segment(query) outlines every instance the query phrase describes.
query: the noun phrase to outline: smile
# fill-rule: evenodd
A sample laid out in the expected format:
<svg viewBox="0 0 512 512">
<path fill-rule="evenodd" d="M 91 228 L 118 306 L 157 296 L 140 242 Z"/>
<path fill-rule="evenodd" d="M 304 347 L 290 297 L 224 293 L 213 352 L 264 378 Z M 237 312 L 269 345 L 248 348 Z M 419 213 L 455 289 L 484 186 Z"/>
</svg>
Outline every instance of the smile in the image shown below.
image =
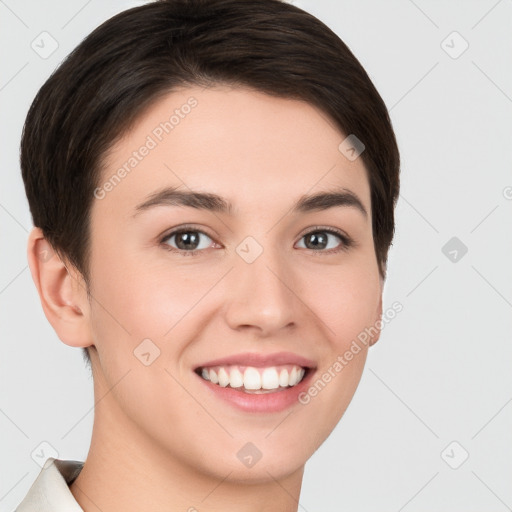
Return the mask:
<svg viewBox="0 0 512 512">
<path fill-rule="evenodd" d="M 201 383 L 205 386 L 209 397 L 214 400 L 220 400 L 239 410 L 255 413 L 269 413 L 282 411 L 299 403 L 298 398 L 299 394 L 307 388 L 316 371 L 316 365 L 313 361 L 292 353 L 280 353 L 272 354 L 245 353 L 207 362 L 195 367 L 194 371 Z"/>
<path fill-rule="evenodd" d="M 284 365 L 259 368 L 248 366 L 228 365 L 230 366 L 217 366 L 208 368 L 204 367 L 200 368 L 200 374 L 202 378 L 212 383 L 222 387 L 229 387 L 247 393 L 265 393 L 278 392 L 290 387 L 296 386 L 303 378 L 307 369 L 297 365 Z"/>
</svg>

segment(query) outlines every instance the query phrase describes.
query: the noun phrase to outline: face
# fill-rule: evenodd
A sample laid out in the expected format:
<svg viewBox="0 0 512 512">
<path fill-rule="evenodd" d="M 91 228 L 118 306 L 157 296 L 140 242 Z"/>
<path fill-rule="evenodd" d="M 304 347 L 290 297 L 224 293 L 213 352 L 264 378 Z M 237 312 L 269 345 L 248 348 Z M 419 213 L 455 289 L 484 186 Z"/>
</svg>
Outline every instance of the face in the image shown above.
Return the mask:
<svg viewBox="0 0 512 512">
<path fill-rule="evenodd" d="M 349 160 L 337 149 L 345 137 L 323 113 L 305 102 L 275 98 L 249 89 L 219 87 L 209 89 L 188 88 L 171 93 L 154 105 L 107 155 L 91 213 L 91 301 L 88 319 L 97 354 L 93 354 L 96 392 L 107 395 L 97 413 L 107 416 L 117 439 L 125 437 L 131 450 L 144 445 L 143 458 L 152 454 L 215 477 L 257 481 L 296 473 L 334 428 L 345 411 L 359 382 L 368 347 L 362 343 L 349 362 L 344 356 L 361 333 L 380 318 L 382 286 L 373 244 L 369 183 L 362 159 Z"/>
</svg>

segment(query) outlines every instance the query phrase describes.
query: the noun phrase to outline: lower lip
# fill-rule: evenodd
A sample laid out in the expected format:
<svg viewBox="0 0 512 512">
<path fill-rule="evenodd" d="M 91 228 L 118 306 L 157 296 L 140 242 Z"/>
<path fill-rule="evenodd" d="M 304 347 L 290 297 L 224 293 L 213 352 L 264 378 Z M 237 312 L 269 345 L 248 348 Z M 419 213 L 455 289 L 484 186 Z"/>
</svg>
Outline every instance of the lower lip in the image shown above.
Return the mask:
<svg viewBox="0 0 512 512">
<path fill-rule="evenodd" d="M 313 369 L 309 369 L 306 375 L 299 384 L 293 386 L 281 391 L 257 394 L 247 393 L 228 387 L 224 387 L 214 384 L 198 375 L 198 377 L 208 388 L 215 395 L 239 409 L 246 412 L 265 413 L 277 412 L 282 411 L 298 403 L 299 403 L 298 396 L 307 389 L 312 378 L 315 373 Z"/>
</svg>

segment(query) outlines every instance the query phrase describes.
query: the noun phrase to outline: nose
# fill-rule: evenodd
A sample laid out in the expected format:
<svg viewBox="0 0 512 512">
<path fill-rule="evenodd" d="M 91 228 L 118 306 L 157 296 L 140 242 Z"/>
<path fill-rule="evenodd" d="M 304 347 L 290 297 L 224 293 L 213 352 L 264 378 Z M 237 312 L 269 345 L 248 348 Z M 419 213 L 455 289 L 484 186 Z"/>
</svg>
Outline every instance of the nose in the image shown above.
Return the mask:
<svg viewBox="0 0 512 512">
<path fill-rule="evenodd" d="M 287 328 L 295 327 L 301 307 L 301 302 L 294 289 L 293 273 L 276 251 L 266 248 L 255 261 L 249 263 L 242 258 L 237 256 L 234 271 L 230 273 L 229 296 L 226 311 L 226 321 L 233 330 L 256 330 L 259 336 L 266 337 Z"/>
</svg>

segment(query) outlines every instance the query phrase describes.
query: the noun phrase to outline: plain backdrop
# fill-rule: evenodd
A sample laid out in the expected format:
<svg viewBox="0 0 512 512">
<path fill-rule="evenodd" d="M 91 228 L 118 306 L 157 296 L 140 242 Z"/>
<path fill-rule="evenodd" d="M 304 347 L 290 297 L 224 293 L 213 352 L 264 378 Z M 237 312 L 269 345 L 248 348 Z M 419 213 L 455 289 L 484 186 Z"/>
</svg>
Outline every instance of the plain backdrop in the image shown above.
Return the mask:
<svg viewBox="0 0 512 512">
<path fill-rule="evenodd" d="M 385 328 L 378 344 L 371 348 L 362 380 L 353 400 L 337 428 L 307 464 L 299 511 L 500 512 L 512 509 L 512 347 L 511 342 L 512 322 L 512 2 L 508 0 L 453 1 L 415 0 L 306 0 L 293 2 L 321 19 L 341 37 L 361 62 L 389 108 L 402 156 L 401 195 L 397 208 L 396 236 L 390 255 L 384 309 L 399 300 L 404 309 Z M 64 57 L 96 26 L 121 10 L 144 3 L 125 0 L 72 0 L 66 1 L 0 0 L 0 103 L 1 107 L 0 232 L 0 334 L 1 338 L 0 379 L 0 511 L 13 511 L 41 470 L 33 458 L 34 451 L 56 449 L 59 458 L 85 460 L 90 440 L 94 408 L 92 382 L 79 351 L 61 343 L 44 316 L 26 261 L 26 240 L 32 224 L 20 174 L 18 156 L 21 129 L 30 104 L 41 85 Z M 46 37 L 46 50 L 52 55 L 43 55 L 32 44 Z"/>
</svg>

